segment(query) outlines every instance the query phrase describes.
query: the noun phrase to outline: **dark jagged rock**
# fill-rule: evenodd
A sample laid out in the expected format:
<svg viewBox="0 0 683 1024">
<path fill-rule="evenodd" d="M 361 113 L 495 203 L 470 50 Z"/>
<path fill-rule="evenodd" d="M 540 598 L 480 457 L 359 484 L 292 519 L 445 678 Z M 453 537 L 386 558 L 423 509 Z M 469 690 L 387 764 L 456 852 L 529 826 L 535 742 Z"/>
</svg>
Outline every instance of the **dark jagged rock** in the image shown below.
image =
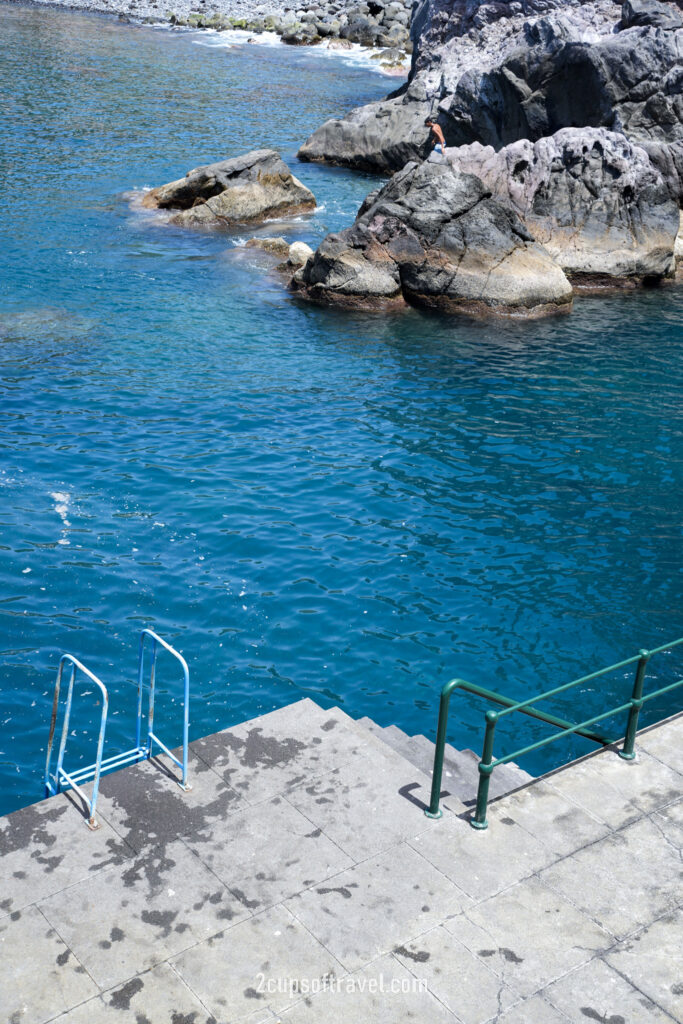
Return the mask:
<svg viewBox="0 0 683 1024">
<path fill-rule="evenodd" d="M 630 0 L 623 11 L 610 0 L 501 0 L 497 3 L 479 3 L 468 0 L 419 0 L 413 18 L 413 62 L 409 85 L 385 100 L 354 110 L 343 120 L 326 122 L 301 148 L 300 157 L 381 171 L 396 170 L 408 160 L 425 158 L 430 136 L 423 122 L 428 113 L 437 115 L 449 145 L 457 146 L 477 142 L 499 148 L 521 139 L 539 140 L 565 127 L 602 126 L 634 139 L 669 146 L 683 139 L 683 28 L 677 27 L 681 16 L 675 6 L 648 0 Z"/>
<path fill-rule="evenodd" d="M 499 151 L 477 144 L 446 150 L 447 157 L 458 170 L 477 175 L 494 194 L 511 203 L 529 230 L 576 285 L 627 286 L 671 276 L 674 268 L 674 247 L 679 225 L 678 205 L 668 195 L 646 152 L 622 136 L 600 128 L 564 129 L 535 143 L 525 140 L 511 144 Z"/>
<path fill-rule="evenodd" d="M 683 19 L 678 11 L 667 3 L 663 3 L 658 0 L 625 0 L 622 7 L 621 29 L 639 26 L 650 26 L 667 30 L 683 27 Z"/>
<path fill-rule="evenodd" d="M 354 225 L 340 233 L 327 236 L 311 259 L 295 274 L 291 285 L 295 292 L 314 302 L 368 309 L 398 308 L 408 303 L 434 308 L 450 313 L 538 316 L 571 309 L 572 289 L 564 274 L 541 245 L 535 242 L 510 205 L 494 198 L 478 178 L 455 170 L 449 163 L 409 164 L 363 204 Z"/>
<path fill-rule="evenodd" d="M 647 152 L 652 163 L 661 176 L 667 192 L 679 205 L 683 207 L 683 139 L 669 143 L 651 139 L 638 141 L 639 146 Z"/>
<path fill-rule="evenodd" d="M 247 222 L 257 222 L 266 218 L 282 216 L 315 208 L 315 196 L 295 177 L 274 150 L 257 150 L 236 158 L 226 160 L 189 171 L 184 178 L 153 189 L 144 196 L 142 203 L 145 207 L 179 211 L 170 219 L 172 223 L 184 226 L 212 228 Z"/>
</svg>

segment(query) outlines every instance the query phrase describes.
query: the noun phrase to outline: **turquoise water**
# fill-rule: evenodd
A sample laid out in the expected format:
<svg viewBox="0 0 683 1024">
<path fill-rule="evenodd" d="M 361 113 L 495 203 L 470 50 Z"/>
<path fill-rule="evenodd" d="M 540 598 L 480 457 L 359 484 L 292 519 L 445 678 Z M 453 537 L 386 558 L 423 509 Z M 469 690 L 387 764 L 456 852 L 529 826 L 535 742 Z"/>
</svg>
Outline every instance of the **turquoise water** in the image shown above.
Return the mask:
<svg viewBox="0 0 683 1024">
<path fill-rule="evenodd" d="M 38 800 L 55 665 L 62 649 L 80 656 L 111 688 L 110 749 L 130 745 L 137 630 L 150 623 L 187 655 L 193 682 L 192 734 L 196 737 L 305 696 L 433 736 L 438 688 L 454 674 L 519 697 L 683 634 L 680 598 L 681 377 L 683 292 L 679 289 L 578 302 L 573 316 L 529 324 L 479 324 L 424 315 L 346 315 L 296 304 L 253 252 L 240 250 L 231 236 L 184 233 L 137 209 L 131 192 L 178 176 L 203 162 L 271 144 L 294 166 L 297 146 L 321 120 L 386 92 L 386 78 L 311 51 L 259 47 L 219 48 L 217 39 L 128 26 L 96 17 L 0 4 L 3 210 L 0 231 L 0 811 Z M 376 178 L 302 164 L 294 170 L 319 198 L 315 215 L 258 231 L 313 242 L 347 223 Z M 480 746 L 482 707 L 464 696 L 453 701 L 451 739 L 462 746 Z M 621 673 L 583 691 L 580 711 L 594 714 L 627 692 L 631 674 Z M 71 741 L 74 760 L 91 759 L 93 697 L 87 695 Z M 525 764 L 539 772 L 584 749 L 578 741 L 554 745 Z M 172 712 L 180 681 L 167 673 L 162 720 L 172 743 L 180 736 Z M 525 720 L 501 733 L 501 746 L 544 734 Z M 647 705 L 646 721 L 662 717 L 675 707 L 675 698 Z M 664 657 L 653 675 L 663 684 L 674 678 L 675 659 Z"/>
</svg>

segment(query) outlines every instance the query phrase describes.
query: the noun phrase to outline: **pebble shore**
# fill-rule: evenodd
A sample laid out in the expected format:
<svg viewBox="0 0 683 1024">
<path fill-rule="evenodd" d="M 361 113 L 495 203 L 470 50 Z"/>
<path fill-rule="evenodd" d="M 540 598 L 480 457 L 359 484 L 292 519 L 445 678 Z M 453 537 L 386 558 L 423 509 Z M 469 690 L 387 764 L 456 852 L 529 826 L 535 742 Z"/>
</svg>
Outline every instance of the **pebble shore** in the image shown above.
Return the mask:
<svg viewBox="0 0 683 1024">
<path fill-rule="evenodd" d="M 412 0 L 321 0 L 304 8 L 279 0 L 67 0 L 35 0 L 50 6 L 114 15 L 124 20 L 146 24 L 164 24 L 180 28 L 207 29 L 218 31 L 240 30 L 255 34 L 270 33 L 279 36 L 282 42 L 291 45 L 323 45 L 332 49 L 348 49 L 359 46 L 377 50 L 381 69 L 389 73 L 405 73 L 410 63 L 411 44 L 409 35 Z"/>
</svg>

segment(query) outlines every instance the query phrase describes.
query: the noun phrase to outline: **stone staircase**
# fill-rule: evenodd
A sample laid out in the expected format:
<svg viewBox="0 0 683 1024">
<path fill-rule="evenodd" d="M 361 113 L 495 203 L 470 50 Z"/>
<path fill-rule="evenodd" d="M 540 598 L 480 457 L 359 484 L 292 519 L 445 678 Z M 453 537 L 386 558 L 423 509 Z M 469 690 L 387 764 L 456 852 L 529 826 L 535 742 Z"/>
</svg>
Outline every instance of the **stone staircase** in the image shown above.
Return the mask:
<svg viewBox="0 0 683 1024">
<path fill-rule="evenodd" d="M 366 716 L 355 721 L 375 737 L 386 744 L 420 771 L 431 777 L 434 762 L 435 744 L 420 733 L 412 737 L 393 724 L 383 727 Z M 479 756 L 470 749 L 459 750 L 446 743 L 442 787 L 468 807 L 475 805 L 479 779 Z M 521 769 L 516 764 L 498 766 L 492 774 L 489 793 L 491 799 L 503 796 L 533 781 L 534 777 Z"/>
</svg>

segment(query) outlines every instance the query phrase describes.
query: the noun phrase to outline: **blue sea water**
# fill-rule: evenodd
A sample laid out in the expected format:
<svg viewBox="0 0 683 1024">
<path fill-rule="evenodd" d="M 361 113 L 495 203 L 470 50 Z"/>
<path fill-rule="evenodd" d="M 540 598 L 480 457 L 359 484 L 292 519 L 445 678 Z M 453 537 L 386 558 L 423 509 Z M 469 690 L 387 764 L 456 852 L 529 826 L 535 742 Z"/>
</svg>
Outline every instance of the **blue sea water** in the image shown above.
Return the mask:
<svg viewBox="0 0 683 1024">
<path fill-rule="evenodd" d="M 193 676 L 192 736 L 203 735 L 304 696 L 433 737 L 439 687 L 455 674 L 520 698 L 681 635 L 682 289 L 577 300 L 572 316 L 531 323 L 477 323 L 422 314 L 369 315 L 317 309 L 294 302 L 257 253 L 240 247 L 236 236 L 182 232 L 135 205 L 139 190 L 180 176 L 190 167 L 264 146 L 275 146 L 319 199 L 316 213 L 257 230 L 313 243 L 348 223 L 377 178 L 296 162 L 296 148 L 316 124 L 385 93 L 393 85 L 373 70 L 307 49 L 223 45 L 220 37 L 158 30 L 63 11 L 0 4 L 0 164 L 3 183 L 0 254 L 0 813 L 39 799 L 55 667 L 64 649 L 83 659 L 110 688 L 109 751 L 131 745 L 137 631 L 149 623 L 185 653 Z M 555 713 L 590 715 L 628 696 L 632 673 L 621 672 L 584 688 L 577 701 L 552 704 Z M 465 695 L 453 700 L 450 739 L 479 749 L 484 706 Z M 73 722 L 72 765 L 91 761 L 96 705 L 90 692 Z M 176 743 L 180 681 L 170 669 L 160 675 L 160 729 Z M 537 773 L 586 749 L 576 739 L 552 745 L 524 762 Z M 541 726 L 508 718 L 498 754 L 546 734 Z M 672 681 L 682 664 L 672 654 L 653 664 L 651 686 Z M 680 704 L 680 694 L 646 705 L 644 721 L 662 718 Z"/>
</svg>

